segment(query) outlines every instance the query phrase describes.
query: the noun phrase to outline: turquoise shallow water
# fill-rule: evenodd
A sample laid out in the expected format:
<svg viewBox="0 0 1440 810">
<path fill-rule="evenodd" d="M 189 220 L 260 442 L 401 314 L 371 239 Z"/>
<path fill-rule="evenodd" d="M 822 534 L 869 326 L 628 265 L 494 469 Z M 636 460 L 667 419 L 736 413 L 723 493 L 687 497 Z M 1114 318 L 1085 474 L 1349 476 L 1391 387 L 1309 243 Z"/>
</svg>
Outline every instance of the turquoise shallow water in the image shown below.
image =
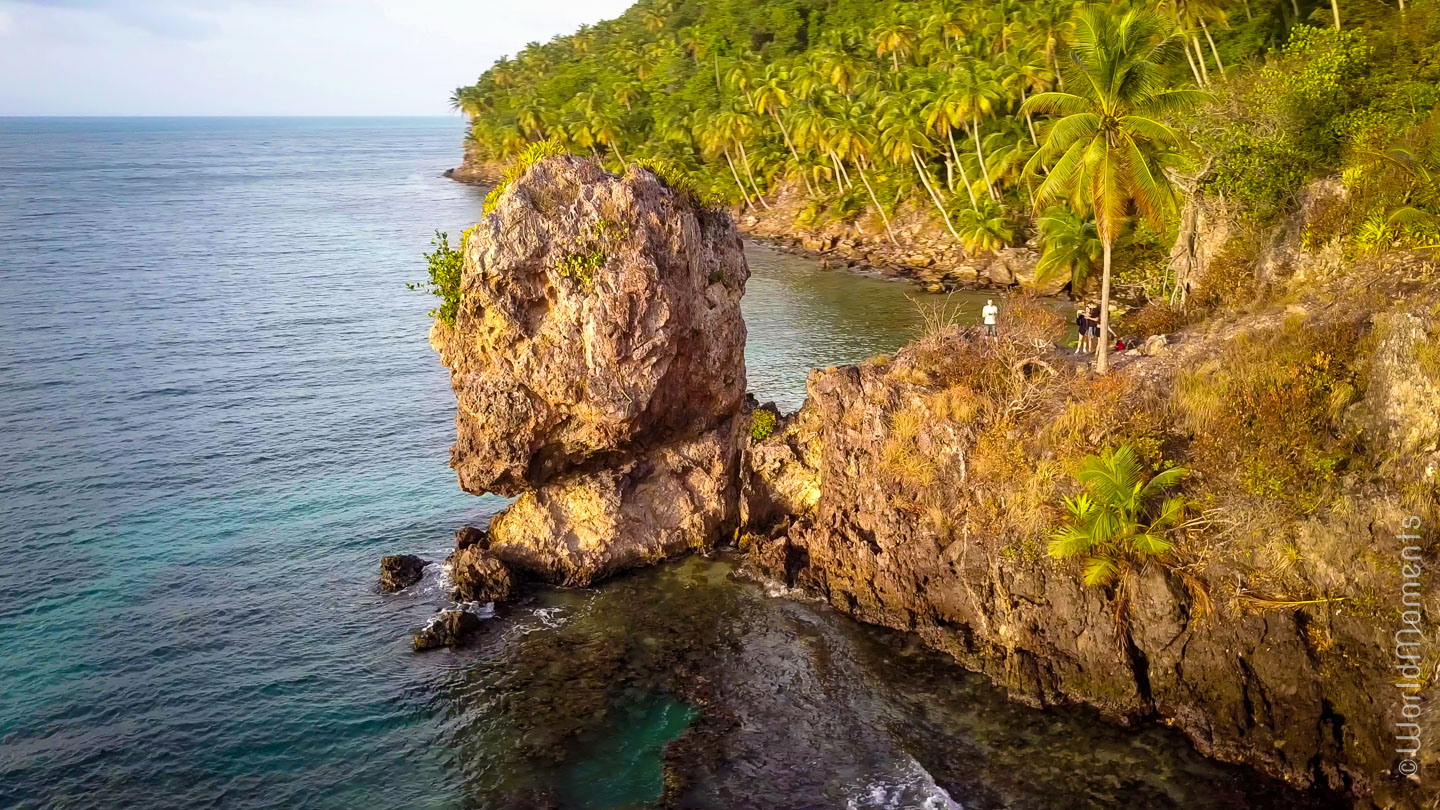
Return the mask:
<svg viewBox="0 0 1440 810">
<path fill-rule="evenodd" d="M 647 805 L 669 778 L 684 807 L 945 807 L 951 793 L 968 807 L 1104 807 L 1131 784 L 1141 807 L 1213 807 L 1212 797 L 1250 797 L 1251 806 L 1295 807 L 1296 796 L 1203 761 L 1170 734 L 1118 732 L 1087 716 L 1019 710 L 943 660 L 906 650 L 898 670 L 885 638 L 817 607 L 771 598 L 709 563 L 636 574 L 603 589 L 545 594 L 494 617 L 479 649 L 413 655 L 407 633 L 446 602 L 433 566 L 421 588 L 387 598 L 373 589 L 379 556 L 407 550 L 441 558 L 456 527 L 486 519 L 499 502 L 460 493 L 446 464 L 454 411 L 446 375 L 425 343 L 427 300 L 402 286 L 424 273 L 420 257 L 435 227 L 456 233 L 478 216 L 482 192 L 437 176 L 458 155 L 459 123 L 448 119 L 0 120 L 0 683 L 0 807 L 291 808 L 623 807 Z M 804 370 L 892 349 L 912 333 L 917 317 L 904 285 L 821 271 L 811 263 L 752 245 L 748 361 L 755 394 L 793 408 L 803 396 Z M 1022 745 L 1051 744 L 1039 782 L 1003 775 Z M 1076 794 L 1062 806 L 1042 798 L 1059 784 Z M 1124 773 L 1143 760 L 1144 779 Z"/>
</svg>

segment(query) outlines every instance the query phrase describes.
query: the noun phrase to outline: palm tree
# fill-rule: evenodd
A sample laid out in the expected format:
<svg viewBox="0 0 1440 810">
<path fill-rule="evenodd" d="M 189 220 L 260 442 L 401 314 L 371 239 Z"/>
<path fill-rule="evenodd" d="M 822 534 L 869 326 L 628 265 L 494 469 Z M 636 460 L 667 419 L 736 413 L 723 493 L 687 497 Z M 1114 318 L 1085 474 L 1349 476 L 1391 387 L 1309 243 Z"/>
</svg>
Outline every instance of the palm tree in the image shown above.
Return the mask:
<svg viewBox="0 0 1440 810">
<path fill-rule="evenodd" d="M 1068 277 L 1073 296 L 1080 291 L 1098 263 L 1102 260 L 1103 247 L 1093 220 L 1088 217 L 1082 217 L 1062 206 L 1057 206 L 1047 210 L 1038 222 L 1040 244 L 1042 252 L 1036 267 L 1037 284 L 1044 285 L 1055 278 Z"/>
<path fill-rule="evenodd" d="M 729 146 L 734 145 L 741 159 L 741 163 L 756 197 L 762 206 L 768 209 L 769 207 L 759 189 L 754 177 L 745 148 L 745 142 L 753 132 L 752 119 L 744 113 L 736 110 L 728 110 L 716 114 L 711 120 L 711 125 L 709 129 L 722 145 L 722 150 L 729 161 Z M 733 160 L 730 168 L 734 171 Z"/>
<path fill-rule="evenodd" d="M 791 98 L 783 85 L 788 79 L 788 75 L 770 65 L 766 70 L 762 81 L 756 85 L 751 98 L 756 112 L 769 114 L 778 125 L 785 143 L 797 165 L 802 171 L 801 176 L 809 195 L 814 196 L 815 192 L 803 171 L 803 163 L 792 141 L 789 133 L 779 113 L 780 109 L 788 105 Z"/>
<path fill-rule="evenodd" d="M 1173 547 L 1168 535 L 1184 521 L 1188 503 L 1182 496 L 1168 497 L 1155 509 L 1152 502 L 1189 473 L 1184 468 L 1170 468 L 1145 480 L 1141 462 L 1131 446 L 1122 445 L 1117 449 L 1086 457 L 1075 475 L 1086 491 L 1064 500 L 1071 521 L 1052 536 L 1047 552 L 1056 559 L 1085 557 L 1084 584 L 1091 586 L 1109 585 L 1128 567 L 1162 555 Z"/>
<path fill-rule="evenodd" d="M 910 161 L 951 234 L 958 240 L 959 236 L 952 225 L 945 207 L 932 185 L 920 155 L 931 147 L 913 106 L 896 101 L 897 96 L 888 96 L 887 110 L 881 115 L 881 127 L 880 146 L 882 154 L 893 164 L 900 165 Z"/>
<path fill-rule="evenodd" d="M 1175 189 L 1162 169 L 1173 161 L 1183 141 L 1178 131 L 1158 120 L 1158 116 L 1195 106 L 1207 97 L 1201 91 L 1169 89 L 1163 83 L 1163 70 L 1183 44 L 1154 14 L 1136 7 L 1119 13 L 1095 6 L 1079 13 L 1072 52 L 1074 93 L 1052 92 L 1032 96 L 1025 108 L 1063 116 L 1047 128 L 1042 146 L 1025 168 L 1032 175 L 1044 164 L 1050 168 L 1035 194 L 1037 205 L 1066 198 L 1077 213 L 1092 212 L 1103 247 L 1101 337 L 1096 370 L 1106 373 L 1112 248 L 1132 208 L 1143 218 L 1158 223 L 1175 205 Z"/>
<path fill-rule="evenodd" d="M 915 29 L 899 21 L 890 21 L 875 29 L 872 34 L 876 47 L 876 56 L 890 55 L 892 62 L 892 72 L 899 73 L 899 59 L 903 57 L 908 59 L 916 51 L 917 35 Z"/>
<path fill-rule="evenodd" d="M 947 161 L 947 168 L 953 165 L 961 174 L 963 183 L 973 208 L 977 203 L 976 197 L 955 144 L 953 134 L 965 120 L 964 98 L 948 85 L 930 97 L 925 109 L 925 125 L 937 135 L 946 138 L 950 152 L 950 157 Z M 946 185 L 953 193 L 953 181 Z"/>
<path fill-rule="evenodd" d="M 978 60 L 971 60 L 954 74 L 952 87 L 963 115 L 968 119 L 968 125 L 988 191 L 992 199 L 998 200 L 999 196 L 994 188 L 989 175 L 981 142 L 980 128 L 982 120 L 993 115 L 1005 96 L 1004 90 L 990 65 Z"/>
<path fill-rule="evenodd" d="M 1014 232 L 1002 206 L 995 202 L 987 200 L 982 205 L 961 211 L 957 218 L 960 238 L 966 249 L 972 253 L 978 253 L 984 251 L 997 252 L 1012 240 Z"/>
</svg>

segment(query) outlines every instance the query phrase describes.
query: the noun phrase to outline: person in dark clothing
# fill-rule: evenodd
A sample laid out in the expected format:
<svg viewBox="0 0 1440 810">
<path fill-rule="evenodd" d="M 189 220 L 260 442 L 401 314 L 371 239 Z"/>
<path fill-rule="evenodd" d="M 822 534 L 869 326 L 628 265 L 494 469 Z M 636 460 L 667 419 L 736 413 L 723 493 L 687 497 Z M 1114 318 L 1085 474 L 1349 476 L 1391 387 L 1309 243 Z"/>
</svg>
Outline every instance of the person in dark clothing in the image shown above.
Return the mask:
<svg viewBox="0 0 1440 810">
<path fill-rule="evenodd" d="M 1087 312 L 1083 306 L 1077 308 L 1076 318 L 1077 334 L 1077 342 L 1076 353 L 1088 352 L 1088 319 Z"/>
</svg>

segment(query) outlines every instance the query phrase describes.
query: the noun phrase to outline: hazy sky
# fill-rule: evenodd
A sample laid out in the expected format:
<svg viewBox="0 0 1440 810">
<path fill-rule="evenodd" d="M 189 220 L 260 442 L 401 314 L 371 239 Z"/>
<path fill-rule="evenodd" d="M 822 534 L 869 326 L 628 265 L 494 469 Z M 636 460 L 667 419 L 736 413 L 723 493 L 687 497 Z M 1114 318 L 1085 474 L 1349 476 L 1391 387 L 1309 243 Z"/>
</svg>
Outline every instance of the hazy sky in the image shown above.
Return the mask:
<svg viewBox="0 0 1440 810">
<path fill-rule="evenodd" d="M 500 55 L 513 54 L 526 43 L 573 31 L 578 25 L 615 17 L 634 0 L 94 0 L 0 0 L 0 115 L 346 115 L 447 113 L 450 91 L 472 81 Z"/>
</svg>

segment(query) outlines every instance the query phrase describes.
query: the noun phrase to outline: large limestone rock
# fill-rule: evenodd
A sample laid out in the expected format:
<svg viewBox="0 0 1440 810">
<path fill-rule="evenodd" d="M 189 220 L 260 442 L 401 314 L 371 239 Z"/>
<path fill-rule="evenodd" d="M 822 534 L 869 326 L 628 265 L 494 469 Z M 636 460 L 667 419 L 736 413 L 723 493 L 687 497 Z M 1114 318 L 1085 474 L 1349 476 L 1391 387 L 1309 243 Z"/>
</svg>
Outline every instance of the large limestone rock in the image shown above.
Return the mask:
<svg viewBox="0 0 1440 810">
<path fill-rule="evenodd" d="M 736 525 L 738 506 L 738 416 L 699 438 L 680 440 L 614 466 L 572 476 L 526 493 L 492 521 L 487 539 L 489 553 L 511 566 L 553 584 L 582 587 L 617 572 L 711 546 Z"/>
<path fill-rule="evenodd" d="M 451 373 L 458 404 L 457 437 L 450 458 L 465 491 L 520 496 L 483 534 L 471 529 L 458 538 L 451 564 L 460 598 L 489 601 L 510 595 L 516 578 L 584 586 L 613 573 L 712 545 L 738 522 L 739 415 L 745 397 L 744 326 L 739 305 L 748 273 L 740 239 L 728 214 L 703 208 L 688 194 L 672 189 L 649 171 L 633 167 L 620 178 L 584 159 L 554 156 L 537 162 L 514 182 L 466 242 L 460 304 L 454 328 L 437 321 L 430 338 Z"/>
<path fill-rule="evenodd" d="M 821 426 L 818 409 L 809 401 L 799 412 L 780 418 L 771 435 L 749 441 L 745 454 L 741 499 L 741 523 L 748 530 L 764 531 L 787 518 L 809 516 L 817 505 L 820 495 L 820 466 L 823 447 L 819 435 Z"/>
<path fill-rule="evenodd" d="M 748 273 L 740 239 L 727 213 L 704 209 L 647 171 L 632 167 L 623 178 L 610 175 L 588 160 L 554 156 L 534 164 L 509 190 L 466 242 L 460 307 L 453 330 L 437 320 L 430 339 L 450 371 L 458 403 L 457 436 L 450 459 L 466 492 L 516 495 L 570 472 L 612 465 L 676 436 L 693 437 L 710 430 L 739 409 L 745 392 L 744 351 L 745 327 L 738 307 Z"/>
</svg>

